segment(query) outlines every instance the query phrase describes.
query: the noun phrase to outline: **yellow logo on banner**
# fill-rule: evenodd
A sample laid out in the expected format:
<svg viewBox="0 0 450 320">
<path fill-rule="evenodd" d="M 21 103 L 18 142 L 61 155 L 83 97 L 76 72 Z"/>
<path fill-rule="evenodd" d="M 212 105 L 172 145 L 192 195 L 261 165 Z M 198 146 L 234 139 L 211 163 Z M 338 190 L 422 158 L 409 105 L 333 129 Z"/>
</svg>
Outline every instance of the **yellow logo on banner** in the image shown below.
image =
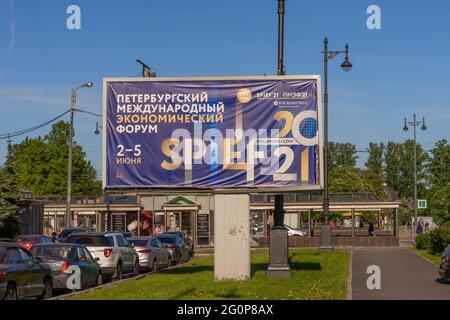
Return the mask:
<svg viewBox="0 0 450 320">
<path fill-rule="evenodd" d="M 238 101 L 242 103 L 246 103 L 250 101 L 252 98 L 252 93 L 249 89 L 243 88 L 238 91 L 237 96 Z"/>
</svg>

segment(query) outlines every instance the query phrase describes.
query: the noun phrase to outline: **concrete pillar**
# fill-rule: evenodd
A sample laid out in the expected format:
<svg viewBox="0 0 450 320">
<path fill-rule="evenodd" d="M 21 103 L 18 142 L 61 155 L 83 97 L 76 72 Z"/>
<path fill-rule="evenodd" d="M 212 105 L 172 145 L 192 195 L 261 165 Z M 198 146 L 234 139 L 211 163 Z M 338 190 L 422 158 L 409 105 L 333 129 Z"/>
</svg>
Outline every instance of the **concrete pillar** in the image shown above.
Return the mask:
<svg viewBox="0 0 450 320">
<path fill-rule="evenodd" d="M 249 279 L 251 275 L 250 248 L 250 198 L 248 194 L 218 194 L 214 196 L 214 233 L 215 237 L 214 250 L 214 266 L 215 280 L 242 280 Z"/>
</svg>

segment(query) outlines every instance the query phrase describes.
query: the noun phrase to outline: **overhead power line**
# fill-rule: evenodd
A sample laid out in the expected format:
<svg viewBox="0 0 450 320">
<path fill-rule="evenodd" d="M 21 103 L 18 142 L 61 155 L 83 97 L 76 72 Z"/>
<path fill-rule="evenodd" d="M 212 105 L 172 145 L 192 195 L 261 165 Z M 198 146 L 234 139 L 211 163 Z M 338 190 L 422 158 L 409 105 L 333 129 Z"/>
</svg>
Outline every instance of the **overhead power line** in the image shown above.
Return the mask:
<svg viewBox="0 0 450 320">
<path fill-rule="evenodd" d="M 54 118 L 51 119 L 43 123 L 27 129 L 22 130 L 4 134 L 1 134 L 0 137 L 1 140 L 7 139 L 25 134 L 26 134 L 39 129 L 50 124 L 51 123 L 61 118 L 65 115 L 71 111 L 69 110 L 68 110 Z"/>
</svg>

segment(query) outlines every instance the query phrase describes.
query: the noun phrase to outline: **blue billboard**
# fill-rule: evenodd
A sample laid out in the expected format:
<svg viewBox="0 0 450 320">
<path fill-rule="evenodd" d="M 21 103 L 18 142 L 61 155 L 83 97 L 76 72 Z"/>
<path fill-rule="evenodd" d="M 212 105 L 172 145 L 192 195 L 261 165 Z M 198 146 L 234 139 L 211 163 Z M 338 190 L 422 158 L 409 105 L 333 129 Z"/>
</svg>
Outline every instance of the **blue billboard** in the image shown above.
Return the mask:
<svg viewBox="0 0 450 320">
<path fill-rule="evenodd" d="M 104 187 L 109 188 L 229 189 L 281 189 L 285 190 L 318 189 L 321 185 L 321 141 L 320 137 L 321 121 L 320 76 L 276 76 L 268 77 L 169 78 L 104 79 L 104 117 L 103 128 L 104 138 L 103 173 Z"/>
</svg>

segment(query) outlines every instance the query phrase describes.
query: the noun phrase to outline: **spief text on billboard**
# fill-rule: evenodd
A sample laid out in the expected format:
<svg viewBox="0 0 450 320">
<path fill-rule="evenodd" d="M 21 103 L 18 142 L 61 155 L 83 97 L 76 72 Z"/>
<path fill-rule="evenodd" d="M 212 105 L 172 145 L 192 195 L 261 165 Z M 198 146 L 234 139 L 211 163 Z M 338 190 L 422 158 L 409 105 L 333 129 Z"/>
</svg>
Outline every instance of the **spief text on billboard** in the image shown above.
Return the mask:
<svg viewBox="0 0 450 320">
<path fill-rule="evenodd" d="M 166 78 L 140 78 L 104 79 L 103 160 L 103 182 L 105 188 L 217 189 L 242 190 L 255 189 L 259 192 L 281 190 L 320 189 L 322 185 L 321 168 L 322 163 L 321 150 L 321 92 L 319 76 L 276 76 L 268 77 Z"/>
</svg>

